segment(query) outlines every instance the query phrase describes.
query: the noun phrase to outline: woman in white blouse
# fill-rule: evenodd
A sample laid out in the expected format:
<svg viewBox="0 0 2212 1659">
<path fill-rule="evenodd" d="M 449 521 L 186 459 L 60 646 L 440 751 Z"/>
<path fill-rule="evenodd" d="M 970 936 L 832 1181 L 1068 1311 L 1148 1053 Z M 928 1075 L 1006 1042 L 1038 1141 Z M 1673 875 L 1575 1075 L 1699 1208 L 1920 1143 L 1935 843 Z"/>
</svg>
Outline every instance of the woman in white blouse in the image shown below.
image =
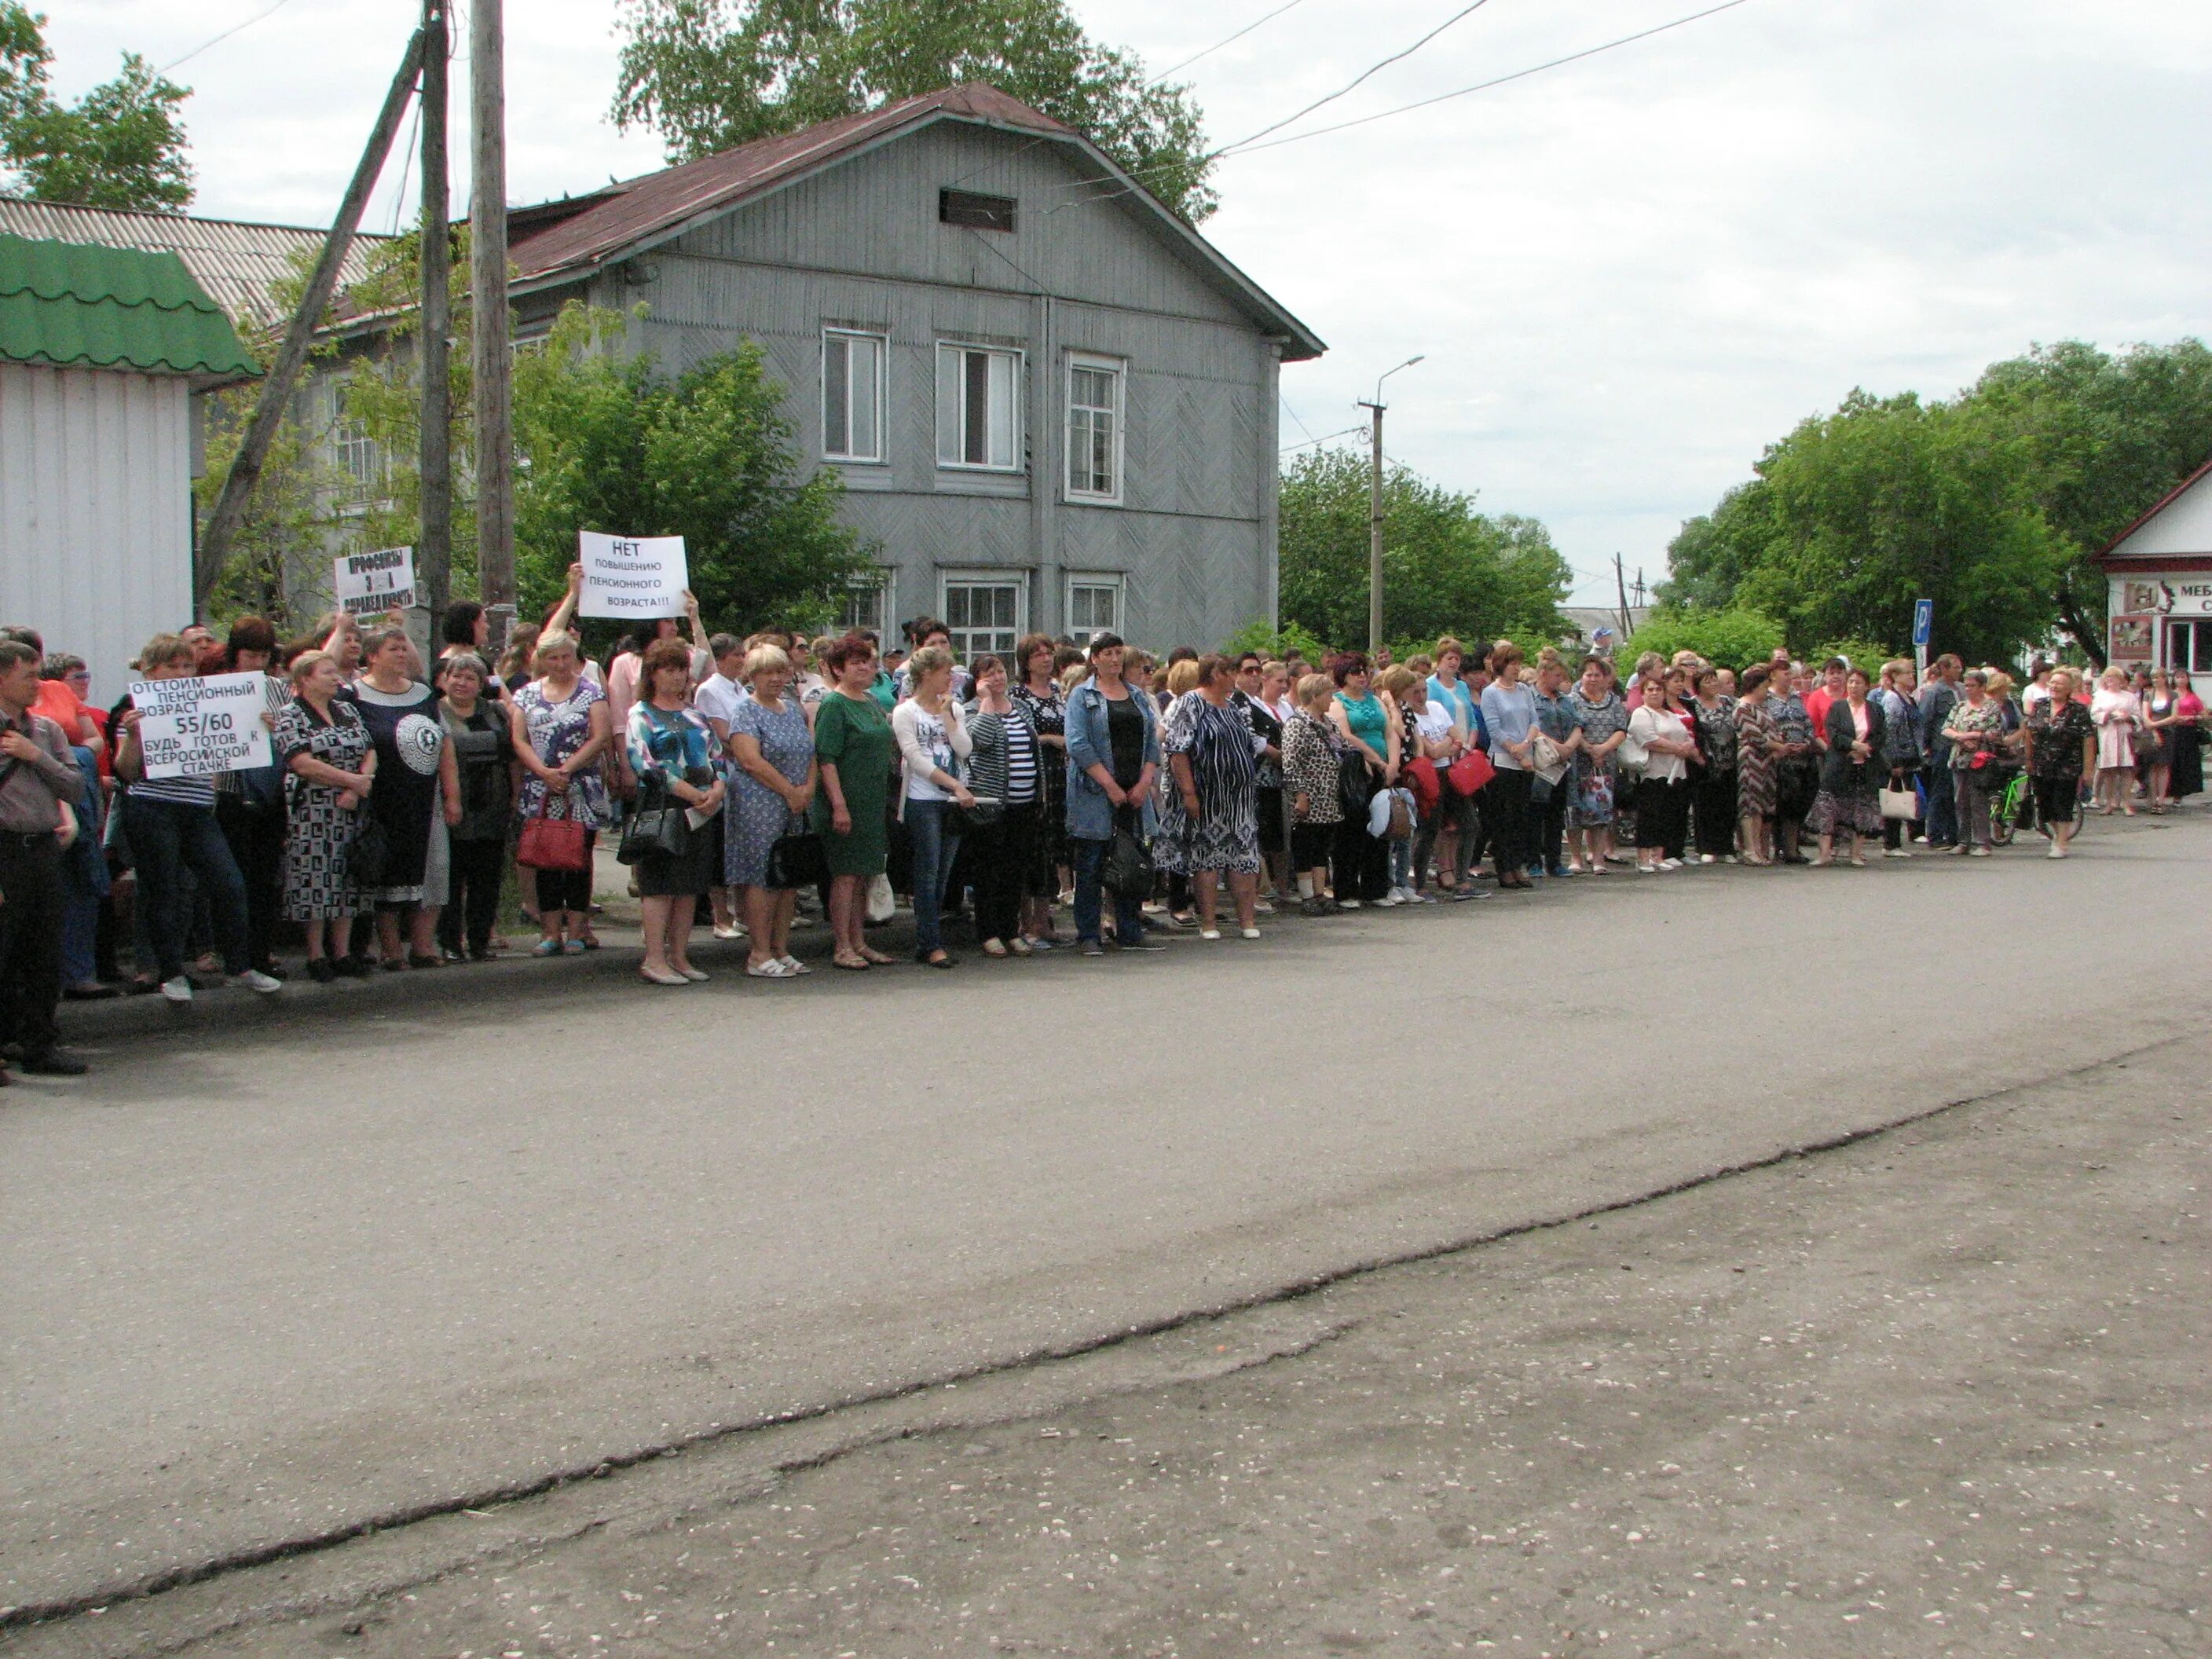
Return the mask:
<svg viewBox="0 0 2212 1659">
<path fill-rule="evenodd" d="M 976 802 L 960 775 L 973 749 L 970 736 L 952 695 L 954 662 L 949 647 L 932 645 L 915 651 L 906 664 L 912 694 L 893 711 L 891 720 L 903 775 L 900 811 L 910 843 L 916 929 L 916 961 L 947 969 L 956 963 L 943 945 L 940 923 L 941 909 L 961 836 L 957 808 L 972 808 Z"/>
</svg>

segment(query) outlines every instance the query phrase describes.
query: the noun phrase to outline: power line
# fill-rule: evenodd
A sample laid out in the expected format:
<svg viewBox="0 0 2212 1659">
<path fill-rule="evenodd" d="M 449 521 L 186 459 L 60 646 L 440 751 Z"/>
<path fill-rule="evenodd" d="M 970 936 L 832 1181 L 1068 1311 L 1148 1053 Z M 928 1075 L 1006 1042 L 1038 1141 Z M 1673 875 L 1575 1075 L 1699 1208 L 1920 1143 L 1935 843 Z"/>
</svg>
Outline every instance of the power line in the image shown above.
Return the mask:
<svg viewBox="0 0 2212 1659">
<path fill-rule="evenodd" d="M 1407 46 L 1376 62 L 1336 91 L 1216 152 L 1216 157 L 1252 144 L 1254 141 L 1292 123 L 1319 108 L 1346 95 L 1386 67 L 1407 58 L 1475 10 L 1487 3 L 1489 0 L 1474 0 Z"/>
<path fill-rule="evenodd" d="M 1228 36 L 1194 54 L 1154 76 L 1146 83 L 1147 87 L 1155 86 L 1191 64 L 1231 44 L 1269 21 L 1303 3 L 1303 0 L 1288 0 L 1284 3 Z"/>
<path fill-rule="evenodd" d="M 1286 454 L 1299 449 L 1322 445 L 1348 435 L 1363 433 L 1368 430 L 1366 424 L 1362 423 L 1317 438 L 1310 439 L 1304 442 L 1282 447 L 1278 454 Z"/>
<path fill-rule="evenodd" d="M 1655 36 L 1748 3 L 1745 0 L 1723 0 L 1723 3 L 1652 27 L 1462 88 L 1381 112 L 1261 143 L 1230 147 L 1237 154 L 1247 154 L 1350 129 L 1509 83 Z M 1209 159 L 1219 159 L 1231 151 L 1224 149 Z"/>
<path fill-rule="evenodd" d="M 216 45 L 266 18 L 289 3 L 291 0 L 276 0 L 262 11 L 220 33 L 163 67 L 157 72 L 165 75 Z"/>
</svg>

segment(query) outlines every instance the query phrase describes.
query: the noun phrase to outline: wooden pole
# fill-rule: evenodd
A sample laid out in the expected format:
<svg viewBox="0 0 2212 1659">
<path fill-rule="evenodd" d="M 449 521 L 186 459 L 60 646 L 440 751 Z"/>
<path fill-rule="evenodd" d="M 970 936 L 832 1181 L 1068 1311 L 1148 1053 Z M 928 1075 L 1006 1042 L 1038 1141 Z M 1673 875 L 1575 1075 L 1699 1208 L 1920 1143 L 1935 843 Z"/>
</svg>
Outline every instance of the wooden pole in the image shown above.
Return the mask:
<svg viewBox="0 0 2212 1659">
<path fill-rule="evenodd" d="M 1379 400 L 1364 405 L 1371 411 L 1370 588 L 1368 649 L 1370 663 L 1382 648 L 1383 625 L 1383 597 L 1382 424 L 1384 405 Z"/>
<path fill-rule="evenodd" d="M 419 31 L 411 38 L 309 282 L 273 362 L 268 367 L 252 415 L 205 529 L 195 580 L 195 611 L 202 616 L 218 581 L 319 325 L 336 289 L 344 259 L 411 96 L 422 61 L 423 34 Z"/>
<path fill-rule="evenodd" d="M 471 281 L 478 569 L 481 593 L 492 615 L 491 647 L 502 649 L 517 601 L 513 535 L 512 425 L 504 149 L 503 35 L 501 0 L 475 0 L 471 19 L 472 106 Z"/>
<path fill-rule="evenodd" d="M 450 600 L 452 486 L 449 358 L 451 254 L 447 155 L 449 21 L 447 0 L 423 0 L 421 152 L 422 196 L 420 269 L 422 301 L 419 320 L 420 428 L 418 465 L 421 496 L 418 558 L 434 642 Z"/>
</svg>

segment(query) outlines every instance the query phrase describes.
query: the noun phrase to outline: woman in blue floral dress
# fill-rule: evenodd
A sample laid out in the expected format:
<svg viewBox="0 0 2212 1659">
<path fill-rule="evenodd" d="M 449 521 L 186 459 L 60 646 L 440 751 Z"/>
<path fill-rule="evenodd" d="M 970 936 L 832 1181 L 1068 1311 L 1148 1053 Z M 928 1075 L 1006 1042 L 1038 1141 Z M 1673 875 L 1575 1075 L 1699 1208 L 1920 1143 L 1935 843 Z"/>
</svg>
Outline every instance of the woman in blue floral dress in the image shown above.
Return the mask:
<svg viewBox="0 0 2212 1659">
<path fill-rule="evenodd" d="M 546 957 L 598 948 L 589 924 L 592 890 L 591 845 L 608 820 L 606 794 L 598 763 L 613 738 L 605 694 L 581 673 L 581 659 L 573 635 L 556 631 L 540 637 L 532 664 L 539 676 L 513 696 L 514 745 L 527 773 L 519 802 L 520 815 L 579 822 L 586 825 L 586 868 L 575 872 L 540 870 L 538 873 L 538 917 L 543 935 L 533 953 Z"/>
<path fill-rule="evenodd" d="M 1625 738 L 1631 714 L 1613 684 L 1613 672 L 1608 661 L 1594 655 L 1585 659 L 1578 682 L 1567 698 L 1583 738 L 1573 755 L 1573 793 L 1568 805 L 1569 870 L 1601 875 L 1613 852 L 1618 776 L 1617 751 Z"/>
</svg>

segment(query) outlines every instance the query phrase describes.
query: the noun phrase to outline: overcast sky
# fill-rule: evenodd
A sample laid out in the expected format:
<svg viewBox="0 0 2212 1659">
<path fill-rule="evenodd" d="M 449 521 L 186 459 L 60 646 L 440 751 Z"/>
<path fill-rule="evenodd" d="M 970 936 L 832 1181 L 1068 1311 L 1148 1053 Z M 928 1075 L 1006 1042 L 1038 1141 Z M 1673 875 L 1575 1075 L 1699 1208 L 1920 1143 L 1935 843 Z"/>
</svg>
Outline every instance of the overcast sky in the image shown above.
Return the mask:
<svg viewBox="0 0 2212 1659">
<path fill-rule="evenodd" d="M 1992 360 L 2067 337 L 2111 346 L 2211 333 L 2212 6 L 2178 0 L 1751 0 L 1651 40 L 1413 113 L 1223 161 L 1212 239 L 1330 343 L 1325 359 L 1285 371 L 1285 443 L 1349 426 L 1378 373 L 1418 352 L 1427 359 L 1389 382 L 1389 453 L 1495 510 L 1542 518 L 1577 571 L 1577 599 L 1609 601 L 1613 552 L 1656 580 L 1677 526 L 1748 474 L 1763 446 L 1853 388 L 1948 395 Z M 180 65 L 202 214 L 327 223 L 414 17 L 408 0 L 291 0 Z M 509 0 L 510 196 L 536 200 L 657 166 L 658 143 L 606 122 L 616 55 L 611 0 Z M 1188 68 L 1215 144 L 1236 141 L 1330 91 L 1452 15 L 1465 0 L 1300 0 L 1290 11 Z M 1506 74 L 1700 9 L 1713 0 L 1492 0 L 1303 125 L 1363 115 Z M 164 65 L 269 8 L 270 0 L 46 0 L 62 94 L 106 77 L 126 47 Z M 1091 33 L 1164 69 L 1273 9 L 1281 0 L 1074 0 Z M 397 168 L 381 187 L 369 228 L 392 225 Z"/>
</svg>

